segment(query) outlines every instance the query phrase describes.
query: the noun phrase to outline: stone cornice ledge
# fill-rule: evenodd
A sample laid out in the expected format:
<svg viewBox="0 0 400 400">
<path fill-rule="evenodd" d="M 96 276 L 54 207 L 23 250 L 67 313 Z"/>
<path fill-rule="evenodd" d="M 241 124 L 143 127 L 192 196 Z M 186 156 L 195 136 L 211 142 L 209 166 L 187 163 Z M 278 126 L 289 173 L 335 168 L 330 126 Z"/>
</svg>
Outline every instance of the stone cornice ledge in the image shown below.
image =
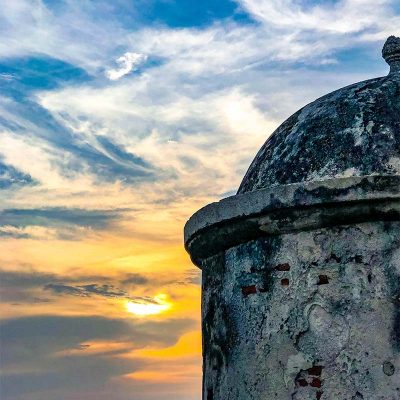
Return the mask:
<svg viewBox="0 0 400 400">
<path fill-rule="evenodd" d="M 195 264 L 201 267 L 203 259 L 228 248 L 262 236 L 312 229 L 323 227 L 378 220 L 400 220 L 400 175 L 370 175 L 372 176 L 338 178 L 334 179 L 277 186 L 229 197 L 208 205 L 196 212 L 185 225 L 184 234 L 185 246 Z"/>
</svg>

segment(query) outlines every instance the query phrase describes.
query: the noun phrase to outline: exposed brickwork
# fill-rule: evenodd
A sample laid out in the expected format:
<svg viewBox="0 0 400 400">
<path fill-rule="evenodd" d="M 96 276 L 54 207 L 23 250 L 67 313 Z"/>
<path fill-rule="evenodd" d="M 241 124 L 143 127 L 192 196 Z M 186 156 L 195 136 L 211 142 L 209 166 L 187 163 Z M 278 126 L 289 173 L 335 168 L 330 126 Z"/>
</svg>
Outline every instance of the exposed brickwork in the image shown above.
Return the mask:
<svg viewBox="0 0 400 400">
<path fill-rule="evenodd" d="M 308 374 L 314 376 L 320 376 L 324 367 L 322 366 L 313 366 L 307 370 Z"/>
<path fill-rule="evenodd" d="M 320 379 L 318 378 L 313 378 L 311 382 L 310 381 L 310 386 L 314 387 L 319 388 L 322 386 L 322 383 Z"/>
<path fill-rule="evenodd" d="M 257 290 L 256 285 L 250 285 L 248 286 L 243 286 L 242 289 L 242 293 L 244 297 L 246 297 L 252 294 L 258 293 L 257 292 Z"/>
<path fill-rule="evenodd" d="M 320 275 L 319 274 L 318 279 L 317 285 L 324 285 L 329 284 L 329 277 L 326 275 Z"/>
<path fill-rule="evenodd" d="M 287 263 L 282 263 L 284 264 L 279 264 L 274 268 L 278 271 L 290 271 L 290 267 L 291 268 L 289 264 Z"/>
</svg>

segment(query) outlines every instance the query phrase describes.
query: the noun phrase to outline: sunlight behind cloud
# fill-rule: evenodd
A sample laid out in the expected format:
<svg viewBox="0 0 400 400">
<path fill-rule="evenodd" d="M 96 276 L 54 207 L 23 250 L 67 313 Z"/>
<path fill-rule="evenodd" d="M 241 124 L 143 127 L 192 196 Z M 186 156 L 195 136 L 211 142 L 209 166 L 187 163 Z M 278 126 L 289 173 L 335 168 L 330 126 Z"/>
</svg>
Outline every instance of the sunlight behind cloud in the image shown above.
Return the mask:
<svg viewBox="0 0 400 400">
<path fill-rule="evenodd" d="M 214 2 L 174 1 L 166 7 L 150 7 L 147 1 L 125 2 L 89 1 L 0 0 L 2 11 L 0 15 L 0 80 L 3 84 L 0 100 L 0 190 L 1 317 L 9 326 L 4 351 L 15 351 L 17 359 L 4 359 L 4 373 L 17 370 L 3 399 L 45 400 L 63 398 L 107 400 L 132 398 L 144 400 L 197 400 L 201 389 L 201 347 L 200 322 L 201 272 L 193 266 L 182 245 L 182 228 L 188 217 L 205 204 L 233 194 L 258 149 L 282 120 L 313 99 L 344 85 L 386 73 L 386 63 L 375 56 L 381 49 L 381 41 L 391 34 L 400 34 L 399 0 L 222 0 Z M 234 14 L 214 19 L 210 7 L 235 9 Z M 212 18 L 199 24 L 198 16 L 185 13 L 195 3 L 199 13 L 205 13 Z M 168 8 L 168 19 L 159 13 Z M 30 386 L 37 381 L 37 392 Z M 49 385 L 55 390 L 40 390 Z"/>
<path fill-rule="evenodd" d="M 148 316 L 153 315 L 160 314 L 166 311 L 171 308 L 172 304 L 167 301 L 167 295 L 163 294 L 159 294 L 153 298 L 154 302 L 145 302 L 129 301 L 126 303 L 126 307 L 127 311 L 137 316 Z"/>
</svg>

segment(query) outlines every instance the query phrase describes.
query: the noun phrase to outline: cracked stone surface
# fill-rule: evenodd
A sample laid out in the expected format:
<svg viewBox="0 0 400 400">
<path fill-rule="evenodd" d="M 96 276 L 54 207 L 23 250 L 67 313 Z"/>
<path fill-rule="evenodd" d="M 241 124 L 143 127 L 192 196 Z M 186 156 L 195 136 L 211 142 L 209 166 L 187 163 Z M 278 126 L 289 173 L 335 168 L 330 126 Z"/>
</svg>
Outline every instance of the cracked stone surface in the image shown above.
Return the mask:
<svg viewBox="0 0 400 400">
<path fill-rule="evenodd" d="M 398 400 L 400 396 L 400 222 L 376 222 L 309 231 L 259 239 L 234 247 L 222 254 L 209 258 L 203 266 L 203 330 L 205 346 L 204 351 L 204 377 L 205 399 L 221 400 L 232 399 L 276 399 L 283 400 L 330 399 Z"/>
</svg>

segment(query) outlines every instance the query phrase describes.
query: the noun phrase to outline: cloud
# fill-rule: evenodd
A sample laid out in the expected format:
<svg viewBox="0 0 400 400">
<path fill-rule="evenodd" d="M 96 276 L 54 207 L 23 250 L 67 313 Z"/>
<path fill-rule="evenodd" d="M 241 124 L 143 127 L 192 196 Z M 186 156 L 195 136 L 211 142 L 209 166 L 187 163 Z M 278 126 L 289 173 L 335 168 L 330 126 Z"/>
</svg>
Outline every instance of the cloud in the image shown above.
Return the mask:
<svg viewBox="0 0 400 400">
<path fill-rule="evenodd" d="M 50 283 L 44 286 L 44 290 L 54 292 L 52 293 L 58 294 L 69 295 L 83 297 L 89 297 L 93 295 L 96 295 L 109 298 L 119 298 L 130 299 L 126 291 L 107 284 L 100 285 L 95 283 L 83 285 L 75 286 L 68 285 L 55 283 Z"/>
<path fill-rule="evenodd" d="M 118 80 L 122 77 L 128 74 L 134 70 L 142 63 L 147 59 L 147 55 L 136 53 L 130 52 L 126 52 L 125 54 L 117 59 L 116 62 L 120 67 L 117 69 L 110 69 L 106 71 L 106 76 L 111 80 Z"/>
<path fill-rule="evenodd" d="M 0 269 L 0 280 L 1 284 L 0 289 L 13 294 L 12 299 L 16 300 L 18 296 L 14 296 L 15 294 L 20 295 L 25 299 L 29 293 L 36 296 L 43 290 L 58 295 L 85 297 L 99 296 L 104 298 L 121 299 L 151 304 L 155 304 L 158 302 L 149 296 L 132 296 L 124 289 L 116 287 L 112 282 L 115 281 L 120 283 L 121 285 L 130 287 L 142 286 L 148 283 L 149 279 L 138 273 L 124 274 L 122 278 L 96 275 L 96 276 L 74 274 L 71 276 L 63 276 L 47 272 L 41 272 L 34 269 L 30 266 L 24 266 L 29 271 L 9 270 L 4 270 Z M 7 295 L 1 297 L 6 301 L 10 301 L 10 297 Z M 90 283 L 94 278 L 101 282 Z M 23 291 L 27 292 L 22 295 Z"/>
<path fill-rule="evenodd" d="M 234 19 L 215 20 L 207 25 L 182 28 L 155 25 L 144 27 L 137 24 L 130 30 L 113 15 L 95 14 L 106 23 L 93 26 L 93 8 L 64 6 L 65 20 L 58 25 L 61 10 L 41 3 L 42 15 L 28 16 L 26 4 L 17 9 L 9 5 L 11 12 L 23 19 L 33 19 L 35 24 L 42 22 L 48 31 L 57 30 L 55 42 L 66 42 L 73 33 L 65 21 L 76 20 L 75 29 L 82 30 L 81 40 L 73 43 L 79 48 L 64 52 L 40 35 L 41 44 L 46 57 L 79 70 L 85 69 L 92 79 L 36 93 L 24 107 L 10 100 L 0 105 L 6 112 L 7 130 L 0 140 L 0 147 L 9 165 L 40 182 L 41 193 L 37 190 L 27 192 L 38 202 L 45 196 L 47 202 L 73 201 L 91 204 L 98 195 L 110 203 L 132 201 L 145 209 L 149 204 L 169 204 L 189 196 L 213 198 L 234 190 L 256 151 L 281 120 L 306 102 L 328 91 L 367 76 L 342 73 L 325 73 L 326 64 L 338 61 L 339 52 L 350 48 L 367 46 L 367 57 L 372 47 L 379 53 L 378 42 L 398 17 L 391 9 L 391 1 L 382 2 L 379 12 L 369 13 L 371 2 L 364 1 L 360 18 L 360 29 L 344 33 L 334 24 L 344 19 L 336 18 L 331 28 L 316 35 L 309 30 L 317 30 L 320 16 L 327 19 L 333 10 L 338 14 L 347 9 L 353 17 L 357 8 L 348 2 L 327 5 L 311 6 L 288 1 L 281 7 L 275 2 L 254 2 L 250 0 L 238 2 L 239 6 L 260 23 L 242 23 Z M 102 80 L 104 65 L 122 49 L 124 53 L 121 70 L 138 67 L 140 56 L 163 61 L 149 68 L 142 58 L 140 74 L 127 74 L 123 81 L 116 80 L 112 83 Z M 107 36 L 103 54 L 89 47 L 103 35 Z M 373 63 L 363 61 L 363 65 L 378 65 L 379 59 L 375 55 Z M 267 19 L 270 8 L 279 17 Z M 304 65 L 319 69 L 312 73 L 304 69 Z M 30 155 L 24 159 L 14 156 L 16 152 Z M 104 13 L 104 3 L 99 6 L 98 13 Z M 213 178 L 214 184 L 210 186 L 206 176 Z M 17 136 L 9 131 L 26 132 Z M 303 22 L 295 29 L 297 18 Z M 35 163 L 28 162 L 26 158 L 35 159 Z M 50 189 L 54 195 L 43 194 Z M 25 43 L 19 44 L 26 53 Z"/>
<path fill-rule="evenodd" d="M 176 342 L 182 333 L 193 328 L 193 320 L 174 320 L 155 322 L 136 321 L 98 317 L 78 317 L 38 316 L 6 320 L 1 322 L 2 364 L 4 375 L 2 381 L 2 393 L 5 398 L 22 398 L 28 396 L 32 399 L 52 400 L 55 389 L 60 399 L 65 395 L 81 398 L 88 396 L 101 385 L 113 386 L 112 382 L 115 377 L 134 372 L 144 363 L 137 359 L 116 357 L 116 355 L 156 343 L 160 346 L 170 346 Z M 104 340 L 112 342 L 123 342 L 128 344 L 110 355 L 88 351 L 91 343 Z M 100 392 L 96 393 L 96 398 L 104 400 L 109 397 Z M 78 352 L 72 350 L 82 349 Z"/>
<path fill-rule="evenodd" d="M 12 270 L 0 269 L 0 290 L 2 293 L 1 298 L 3 302 L 15 301 L 20 302 L 30 301 L 43 295 L 43 290 L 49 294 L 66 295 L 89 298 L 87 297 L 98 296 L 105 298 L 123 299 L 141 301 L 152 303 L 153 301 L 150 297 L 142 296 L 129 296 L 125 290 L 114 286 L 113 281 L 120 282 L 120 277 L 102 276 L 98 274 L 94 275 L 88 275 L 76 273 L 69 276 L 35 270 L 29 265 L 24 265 L 22 270 Z M 136 278 L 136 282 L 147 282 L 147 279 L 138 274 L 131 274 Z M 90 283 L 95 279 L 98 283 Z M 128 282 L 132 281 L 128 278 Z"/>
<path fill-rule="evenodd" d="M 42 288 L 46 291 L 52 292 L 55 294 L 88 298 L 94 296 L 112 299 L 121 299 L 129 301 L 128 305 L 133 314 L 142 315 L 146 315 L 147 312 L 157 314 L 161 310 L 165 310 L 170 307 L 169 303 L 165 301 L 165 295 L 163 294 L 152 297 L 146 296 L 138 296 L 130 295 L 124 290 L 108 284 L 101 285 L 94 283 L 75 286 L 67 285 L 60 283 L 49 283 Z"/>
<path fill-rule="evenodd" d="M 121 218 L 128 209 L 100 210 L 90 210 L 61 207 L 53 207 L 51 208 L 25 209 L 6 209 L 0 211 L 1 221 L 1 225 L 6 226 L 18 227 L 35 226 L 56 227 L 60 225 L 64 226 L 69 225 L 75 225 L 81 227 L 87 227 L 93 229 L 103 229 L 108 226 L 113 222 Z"/>
<path fill-rule="evenodd" d="M 29 174 L 25 174 L 11 166 L 5 164 L 0 161 L 0 189 L 6 189 L 10 188 L 14 186 L 19 187 L 29 185 L 33 185 L 37 183 Z"/>
<path fill-rule="evenodd" d="M 187 273 L 185 282 L 183 283 L 188 283 L 197 285 L 201 285 L 201 271 L 197 269 L 192 269 Z"/>
<path fill-rule="evenodd" d="M 77 6 L 69 2 L 64 2 L 60 4 L 38 0 L 29 1 L 21 0 L 17 2 L 1 1 L 2 11 L 0 18 L 0 32 L 4 40 L 0 45 L 0 57 L 5 58 L 17 57 L 35 54 L 44 54 L 57 59 L 61 59 L 74 65 L 78 65 L 88 71 L 95 72 L 102 68 L 116 44 L 121 43 L 120 32 L 116 18 L 110 18 L 109 4 L 105 1 L 102 7 L 99 1 L 95 5 L 89 3 Z M 101 46 L 95 45 L 101 42 Z M 98 18 L 93 18 L 96 14 Z"/>
<path fill-rule="evenodd" d="M 4 270 L 0 269 L 0 275 L 1 287 L 28 288 L 36 287 L 40 287 L 47 283 L 56 279 L 56 275 L 51 273 L 38 272 L 34 270 L 26 271 L 14 271 Z M 26 270 L 27 266 L 23 266 Z"/>
<path fill-rule="evenodd" d="M 111 143 L 102 147 L 111 149 L 115 141 L 122 149 L 152 166 L 154 172 L 150 179 L 144 179 L 132 188 L 132 198 L 142 198 L 143 192 L 151 204 L 168 204 L 188 196 L 214 198 L 235 189 L 255 153 L 279 122 L 306 103 L 328 91 L 364 77 L 361 72 L 357 77 L 352 74 L 326 73 L 326 65 L 338 62 L 339 52 L 357 46 L 377 46 L 376 39 L 365 40 L 366 32 L 384 29 L 386 13 L 394 18 L 389 6 L 372 21 L 366 19 L 362 29 L 345 35 L 338 29 L 332 29 L 321 36 L 310 34 L 310 27 L 317 26 L 319 7 L 309 13 L 291 3 L 281 10 L 275 2 L 274 11 L 283 13 L 287 12 L 295 25 L 297 12 L 307 14 L 314 21 L 295 30 L 284 22 L 261 20 L 259 24 L 242 24 L 232 21 L 217 22 L 204 28 L 181 28 L 151 27 L 131 31 L 127 36 L 133 52 L 163 59 L 162 63 L 150 69 L 143 68 L 140 74 L 127 75 L 123 82 L 116 82 L 112 85 L 83 85 L 58 91 L 43 92 L 37 97 L 40 104 L 63 126 L 75 133 L 75 140 L 99 144 L 98 132 Z M 255 17 L 254 3 L 239 4 Z M 321 7 L 321 13 L 328 15 L 332 6 Z M 374 62 L 379 66 L 380 58 L 375 55 Z M 314 73 L 303 67 L 316 68 Z M 312 85 L 304 83 L 312 81 L 317 82 Z"/>
<path fill-rule="evenodd" d="M 87 297 L 90 295 L 81 288 L 62 284 L 55 284 L 51 283 L 44 286 L 44 290 L 51 291 L 57 294 L 63 294 L 76 296 L 83 297 Z"/>
<path fill-rule="evenodd" d="M 85 123 L 84 118 L 80 118 L 80 128 L 87 132 L 86 140 L 80 140 L 81 135 L 76 133 L 70 128 L 70 124 L 61 124 L 42 107 L 31 99 L 25 99 L 19 102 L 14 99 L 7 99 L 2 102 L 0 96 L 0 109 L 3 109 L 6 123 L 0 137 L 0 153 L 7 164 L 29 175 L 46 187 L 67 188 L 73 179 L 80 188 L 87 187 L 104 181 L 112 183 L 116 181 L 125 182 L 129 184 L 153 179 L 155 171 L 151 165 L 130 152 L 114 138 L 106 138 L 99 134 L 99 127 L 95 127 L 89 132 L 83 127 Z M 35 165 L 29 162 L 26 157 L 22 157 L 18 154 L 27 154 L 35 160 Z M 87 127 L 92 128 L 88 122 Z M 52 134 L 57 131 L 57 135 Z"/>
<path fill-rule="evenodd" d="M 194 98 L 182 95 L 178 96 L 172 92 L 162 101 L 154 100 L 153 94 L 142 96 L 141 82 L 126 82 L 113 88 L 76 90 L 70 89 L 60 93 L 43 94 L 43 104 L 58 115 L 68 125 L 74 120 L 78 127 L 82 125 L 77 116 L 87 115 L 86 130 L 75 128 L 83 140 L 88 140 L 88 125 L 107 130 L 109 139 L 116 135 L 127 149 L 153 165 L 156 172 L 152 181 L 140 184 L 140 194 L 147 193 L 147 201 L 154 202 L 169 198 L 169 203 L 178 197 L 184 197 L 196 187 L 199 192 L 224 191 L 231 189 L 232 181 L 228 176 L 242 163 L 247 163 L 252 150 L 257 148 L 265 136 L 265 131 L 270 130 L 276 124 L 265 119 L 255 105 L 255 99 L 239 90 L 224 90 Z M 134 126 L 137 134 L 133 135 L 126 128 L 126 119 Z M 241 140 L 241 135 L 251 131 L 253 133 L 244 144 Z M 241 153 L 230 152 L 230 148 L 235 148 L 240 141 L 242 148 Z M 165 76 L 169 75 L 153 71 L 151 76 L 162 84 L 157 75 Z M 115 116 L 114 110 L 119 104 L 112 99 L 120 101 L 119 114 Z M 109 99 L 99 103 L 93 103 L 92 98 Z M 212 176 L 215 185 L 209 186 L 209 180 Z M 163 186 L 158 190 L 154 190 L 158 182 Z M 165 86 L 172 85 L 172 82 L 164 81 Z M 142 98 L 141 104 L 135 99 Z M 221 189 L 221 184 L 228 185 Z M 75 99 L 80 99 L 78 105 Z"/>
<path fill-rule="evenodd" d="M 123 218 L 124 214 L 132 210 L 127 209 L 93 210 L 78 209 L 63 207 L 51 207 L 49 208 L 27 209 L 8 209 L 0 210 L 0 237 L 20 239 L 51 240 L 76 241 L 80 240 L 84 237 L 94 237 L 112 229 L 117 226 L 119 221 Z"/>
<path fill-rule="evenodd" d="M 18 227 L 10 225 L 4 225 L 0 227 L 0 237 L 6 238 L 25 239 L 29 239 L 33 238 L 43 240 L 50 238 L 54 238 L 57 234 L 54 229 L 50 229 L 42 227 Z"/>
<path fill-rule="evenodd" d="M 349 34 L 362 31 L 373 28 L 375 24 L 383 25 L 389 22 L 384 19 L 393 19 L 393 11 L 392 6 L 395 4 L 393 0 L 380 0 L 376 1 L 368 0 L 363 0 L 356 2 L 349 0 L 345 0 L 321 2 L 317 1 L 313 2 L 286 0 L 238 0 L 238 3 L 247 11 L 257 19 L 264 23 L 283 28 L 293 28 L 297 31 L 306 30 L 314 30 L 320 32 L 324 32 L 342 34 Z"/>
<path fill-rule="evenodd" d="M 188 271 L 189 261 L 182 251 L 181 228 L 188 216 L 202 205 L 234 192 L 255 153 L 282 120 L 316 97 L 350 83 L 387 72 L 387 67 L 378 55 L 385 36 L 398 33 L 400 23 L 396 1 L 302 1 L 252 0 L 191 2 L 117 1 L 78 2 L 2 1 L 0 20 L 0 80 L 4 86 L 0 98 L 0 177 L 4 182 L 0 233 L 3 265 L 19 271 L 0 272 L 2 295 L 6 315 L 37 315 L 2 321 L 2 343 L 6 353 L 5 399 L 43 400 L 82 398 L 124 400 L 128 397 L 143 400 L 166 398 L 191 400 L 195 398 L 190 366 L 201 365 L 197 357 L 186 363 L 180 358 L 161 362 L 162 356 L 187 348 L 177 337 L 200 326 L 187 318 L 160 322 L 170 316 L 169 312 L 152 322 L 128 317 L 123 305 L 129 300 L 150 304 L 157 293 L 168 292 L 175 303 L 171 315 L 192 316 L 199 306 L 200 271 Z M 185 379 L 185 394 L 176 388 Z M 34 244 L 15 239 L 37 239 Z M 148 355 L 157 353 L 161 357 L 149 360 Z M 170 386 L 164 381 L 168 378 L 176 380 Z M 113 348 L 109 354 L 100 349 Z M 136 352 L 143 347 L 142 358 Z M 28 260 L 34 267 L 22 264 Z"/>
<path fill-rule="evenodd" d="M 132 273 L 125 276 L 124 279 L 121 280 L 121 284 L 126 285 L 132 286 L 143 285 L 149 283 L 149 278 L 141 274 L 136 273 Z"/>
</svg>

